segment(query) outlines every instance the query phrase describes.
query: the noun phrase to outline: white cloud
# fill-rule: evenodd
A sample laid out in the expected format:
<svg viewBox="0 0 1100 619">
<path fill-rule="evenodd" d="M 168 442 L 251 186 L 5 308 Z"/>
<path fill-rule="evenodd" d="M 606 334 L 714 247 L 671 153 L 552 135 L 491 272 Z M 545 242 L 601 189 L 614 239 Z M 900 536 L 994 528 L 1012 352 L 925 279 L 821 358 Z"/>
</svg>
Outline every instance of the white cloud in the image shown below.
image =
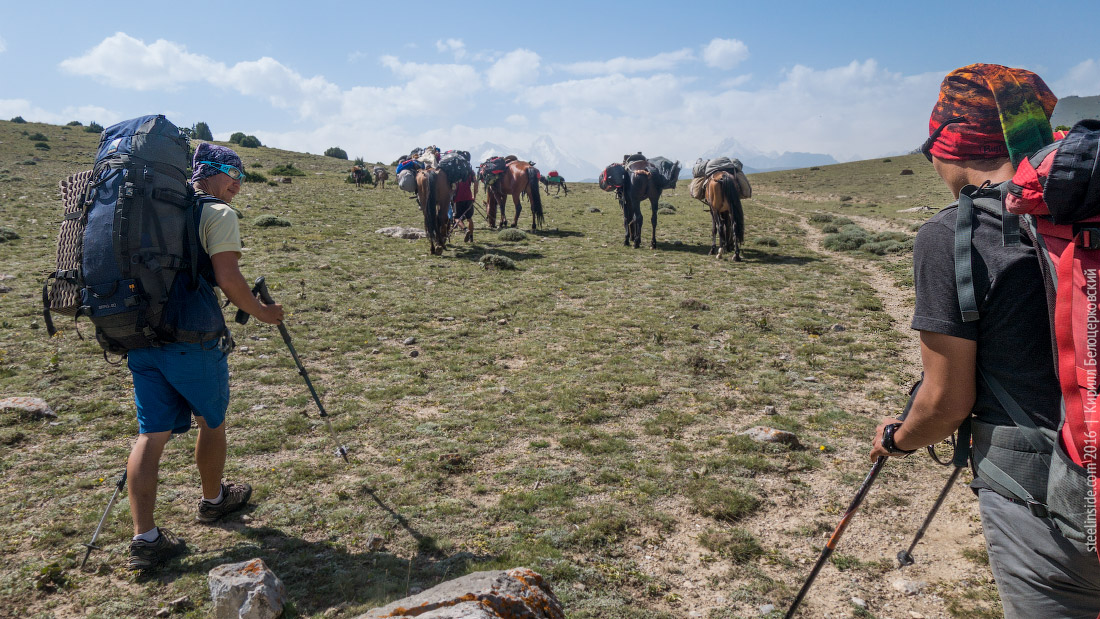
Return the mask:
<svg viewBox="0 0 1100 619">
<path fill-rule="evenodd" d="M 161 39 L 149 45 L 124 33 L 120 32 L 105 39 L 82 56 L 63 60 L 60 64 L 62 69 L 72 74 L 92 77 L 104 82 L 126 86 L 141 91 L 156 90 L 179 91 L 188 82 L 203 81 L 211 76 L 224 71 L 224 66 L 204 56 L 188 53 L 182 45 Z"/>
<path fill-rule="evenodd" d="M 528 124 L 528 120 L 526 116 L 519 114 L 512 114 L 505 118 L 505 123 L 513 126 L 520 127 L 524 126 Z"/>
<path fill-rule="evenodd" d="M 694 59 L 694 53 L 689 49 L 685 48 L 674 52 L 665 52 L 646 58 L 619 57 L 604 61 L 587 61 L 561 65 L 561 69 L 567 72 L 583 75 L 604 75 L 618 73 L 625 74 L 643 72 L 670 71 L 681 63 Z"/>
<path fill-rule="evenodd" d="M 738 65 L 749 57 L 749 52 L 747 46 L 739 40 L 733 39 L 716 39 L 710 41 L 703 49 L 702 56 L 706 65 L 714 68 L 728 70 Z"/>
<path fill-rule="evenodd" d="M 443 52 L 451 52 L 456 60 L 460 60 L 467 54 L 463 40 L 450 38 L 452 39 L 441 40 L 437 40 L 435 45 L 438 51 Z"/>
<path fill-rule="evenodd" d="M 1071 68 L 1063 78 L 1051 84 L 1052 88 L 1057 96 L 1061 97 L 1074 95 L 1079 96 L 1094 96 L 1100 94 L 1100 59 L 1088 59 Z"/>
<path fill-rule="evenodd" d="M 537 53 L 523 48 L 511 51 L 498 60 L 487 70 L 486 75 L 489 86 L 495 89 L 507 91 L 514 91 L 536 81 L 538 77 L 541 59 Z"/>
<path fill-rule="evenodd" d="M 618 74 L 608 76 L 560 82 L 544 86 L 531 87 L 520 94 L 520 100 L 534 107 L 556 106 L 561 107 L 586 107 L 619 109 L 624 114 L 635 115 L 641 112 L 660 112 L 677 108 L 681 104 L 683 87 L 690 79 L 677 77 L 670 74 L 662 74 L 646 77 L 628 77 Z"/>
</svg>

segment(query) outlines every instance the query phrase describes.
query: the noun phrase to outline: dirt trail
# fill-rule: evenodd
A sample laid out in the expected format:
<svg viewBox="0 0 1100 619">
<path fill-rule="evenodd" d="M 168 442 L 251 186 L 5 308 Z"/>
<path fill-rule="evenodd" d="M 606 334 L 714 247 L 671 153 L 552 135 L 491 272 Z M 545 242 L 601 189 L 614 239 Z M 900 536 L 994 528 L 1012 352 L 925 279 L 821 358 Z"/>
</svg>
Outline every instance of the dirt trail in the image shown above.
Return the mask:
<svg viewBox="0 0 1100 619">
<path fill-rule="evenodd" d="M 918 563 L 903 570 L 891 569 L 879 574 L 859 573 L 855 570 L 841 571 L 832 565 L 823 569 L 802 606 L 801 617 L 851 617 L 854 597 L 869 602 L 868 609 L 878 617 L 916 618 L 951 617 L 942 593 L 950 592 L 953 597 L 977 583 L 991 584 L 993 578 L 987 566 L 979 566 L 964 557 L 962 552 L 977 553 L 984 548 L 977 502 L 965 486 L 971 476 L 966 471 L 953 490 L 913 554 Z M 949 475 L 948 469 L 935 466 L 923 452 L 901 462 L 889 462 L 835 552 L 869 562 L 885 558 L 896 568 L 894 553 L 907 547 Z M 768 203 L 760 205 L 792 218 L 806 233 L 807 245 L 824 259 L 863 274 L 892 320 L 894 329 L 905 339 L 898 357 L 914 378 L 920 375 L 919 334 L 909 328 L 913 304 L 913 291 L 898 288 L 893 277 L 875 262 L 823 249 L 824 233 L 797 211 Z M 869 401 L 862 392 L 851 392 L 841 398 L 851 410 L 865 410 L 880 416 L 897 412 L 884 410 L 882 403 Z M 838 457 L 836 465 L 849 472 L 870 470 L 863 451 Z M 775 523 L 778 530 L 806 523 L 805 506 L 792 499 L 787 501 L 789 523 Z M 886 222 L 860 217 L 850 217 L 868 229 L 895 230 Z M 908 595 L 899 590 L 901 580 L 925 584 L 920 594 Z M 907 505 L 892 505 L 883 497 L 888 493 L 905 497 Z M 796 560 L 808 570 L 817 558 L 816 551 Z M 835 527 L 835 517 L 821 514 L 815 520 L 829 521 Z M 842 492 L 845 507 L 855 489 Z M 793 583 L 795 590 L 803 583 Z"/>
</svg>

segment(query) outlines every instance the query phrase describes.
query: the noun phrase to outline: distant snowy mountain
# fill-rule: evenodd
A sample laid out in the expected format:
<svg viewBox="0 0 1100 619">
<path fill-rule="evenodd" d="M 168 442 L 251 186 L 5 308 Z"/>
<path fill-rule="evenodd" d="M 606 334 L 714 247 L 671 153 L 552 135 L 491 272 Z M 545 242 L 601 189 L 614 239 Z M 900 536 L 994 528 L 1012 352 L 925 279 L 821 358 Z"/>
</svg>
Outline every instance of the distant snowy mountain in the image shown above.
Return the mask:
<svg viewBox="0 0 1100 619">
<path fill-rule="evenodd" d="M 541 135 L 527 149 L 521 149 L 489 142 L 481 143 L 470 150 L 475 166 L 491 156 L 515 155 L 522 160 L 534 161 L 538 169 L 544 174 L 556 169 L 567 181 L 577 181 L 594 176 L 599 171 L 598 167 L 584 160 L 566 153 L 557 148 L 549 136 Z"/>
<path fill-rule="evenodd" d="M 793 169 L 825 165 L 830 165 L 839 163 L 833 156 L 826 154 L 799 152 L 764 152 L 750 146 L 744 145 L 738 142 L 733 138 L 727 138 L 716 146 L 705 153 L 700 157 L 707 159 L 722 156 L 739 159 L 744 165 L 744 172 L 749 173 Z M 692 161 L 684 166 L 690 178 Z"/>
</svg>

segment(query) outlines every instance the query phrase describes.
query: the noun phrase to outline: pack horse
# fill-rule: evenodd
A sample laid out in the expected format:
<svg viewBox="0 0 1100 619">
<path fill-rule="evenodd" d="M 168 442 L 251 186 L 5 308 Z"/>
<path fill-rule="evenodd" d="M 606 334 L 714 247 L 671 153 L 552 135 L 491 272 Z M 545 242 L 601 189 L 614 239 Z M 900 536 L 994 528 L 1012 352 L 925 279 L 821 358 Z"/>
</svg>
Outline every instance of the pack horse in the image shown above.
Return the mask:
<svg viewBox="0 0 1100 619">
<path fill-rule="evenodd" d="M 500 228 L 508 226 L 505 210 L 508 197 L 511 196 L 514 207 L 514 217 L 510 227 L 517 227 L 519 217 L 522 211 L 521 196 L 526 194 L 530 202 L 532 217 L 531 229 L 536 230 L 544 224 L 544 216 L 539 187 L 540 174 L 537 168 L 529 162 L 515 160 L 509 161 L 494 156 L 479 166 L 478 180 L 485 184 L 488 204 L 488 220 L 490 228 L 496 228 L 496 211 L 500 209 Z"/>
<path fill-rule="evenodd" d="M 624 247 L 633 244 L 634 248 L 640 247 L 641 231 L 643 223 L 641 208 L 642 200 L 649 199 L 651 207 L 651 248 L 656 249 L 657 214 L 660 196 L 665 188 L 675 188 L 681 164 L 659 157 L 649 161 L 639 154 L 624 157 L 624 164 L 611 164 L 602 172 L 599 181 L 602 190 L 615 192 L 623 213 L 625 234 Z"/>
</svg>

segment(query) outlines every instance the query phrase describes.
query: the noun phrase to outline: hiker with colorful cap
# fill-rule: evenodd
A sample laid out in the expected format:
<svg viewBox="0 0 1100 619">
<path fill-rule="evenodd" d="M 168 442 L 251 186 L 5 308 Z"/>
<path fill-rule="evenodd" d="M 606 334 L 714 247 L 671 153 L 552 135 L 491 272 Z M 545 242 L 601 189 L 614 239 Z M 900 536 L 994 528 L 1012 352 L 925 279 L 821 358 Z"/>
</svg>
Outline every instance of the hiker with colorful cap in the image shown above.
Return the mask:
<svg viewBox="0 0 1100 619">
<path fill-rule="evenodd" d="M 199 427 L 195 448 L 195 459 L 201 480 L 202 496 L 197 506 L 196 520 L 208 524 L 246 505 L 252 490 L 248 484 L 222 481 L 227 451 L 225 416 L 229 400 L 227 355 L 233 346 L 213 286 L 217 286 L 232 304 L 270 325 L 282 322 L 283 310 L 279 304 L 265 305 L 254 297 L 238 266 L 242 248 L 237 215 L 228 205 L 240 190 L 244 171 L 240 156 L 226 147 L 201 142 L 194 153 L 192 183 L 196 202 L 193 232 L 198 240 L 199 282 L 179 283 L 179 294 L 174 290 L 165 311 L 171 313 L 176 326 L 221 335 L 203 342 L 175 342 L 160 346 L 129 350 L 127 359 L 133 378 L 139 433 L 127 464 L 129 498 L 135 533 L 130 546 L 129 569 L 140 570 L 150 569 L 186 551 L 186 544 L 167 529 L 155 526 L 154 518 L 159 462 L 165 445 L 173 435 L 189 431 L 193 418 Z"/>
<path fill-rule="evenodd" d="M 905 421 L 887 418 L 875 430 L 870 459 L 907 454 L 940 441 L 960 429 L 960 445 L 971 445 L 965 434 L 973 431 L 971 454 L 978 472 L 971 487 L 977 495 L 989 559 L 1007 618 L 1064 617 L 1095 619 L 1100 612 L 1100 563 L 1088 546 L 1067 539 L 1037 505 L 1020 500 L 1008 487 L 1024 488 L 1036 497 L 1045 497 L 1050 455 L 1032 450 L 1012 417 L 1018 414 L 1044 434 L 1056 433 L 1060 417 L 1061 392 L 1055 372 L 1045 287 L 1035 247 L 1027 234 L 1019 234 L 1001 214 L 1002 185 L 1011 179 L 1018 163 L 1053 140 L 1049 119 L 1057 99 L 1039 76 L 1026 70 L 988 64 L 973 64 L 953 71 L 944 78 L 929 124 L 929 138 L 920 149 L 958 200 L 929 219 L 918 232 L 914 248 L 915 309 L 911 327 L 919 331 L 924 376 Z"/>
</svg>

